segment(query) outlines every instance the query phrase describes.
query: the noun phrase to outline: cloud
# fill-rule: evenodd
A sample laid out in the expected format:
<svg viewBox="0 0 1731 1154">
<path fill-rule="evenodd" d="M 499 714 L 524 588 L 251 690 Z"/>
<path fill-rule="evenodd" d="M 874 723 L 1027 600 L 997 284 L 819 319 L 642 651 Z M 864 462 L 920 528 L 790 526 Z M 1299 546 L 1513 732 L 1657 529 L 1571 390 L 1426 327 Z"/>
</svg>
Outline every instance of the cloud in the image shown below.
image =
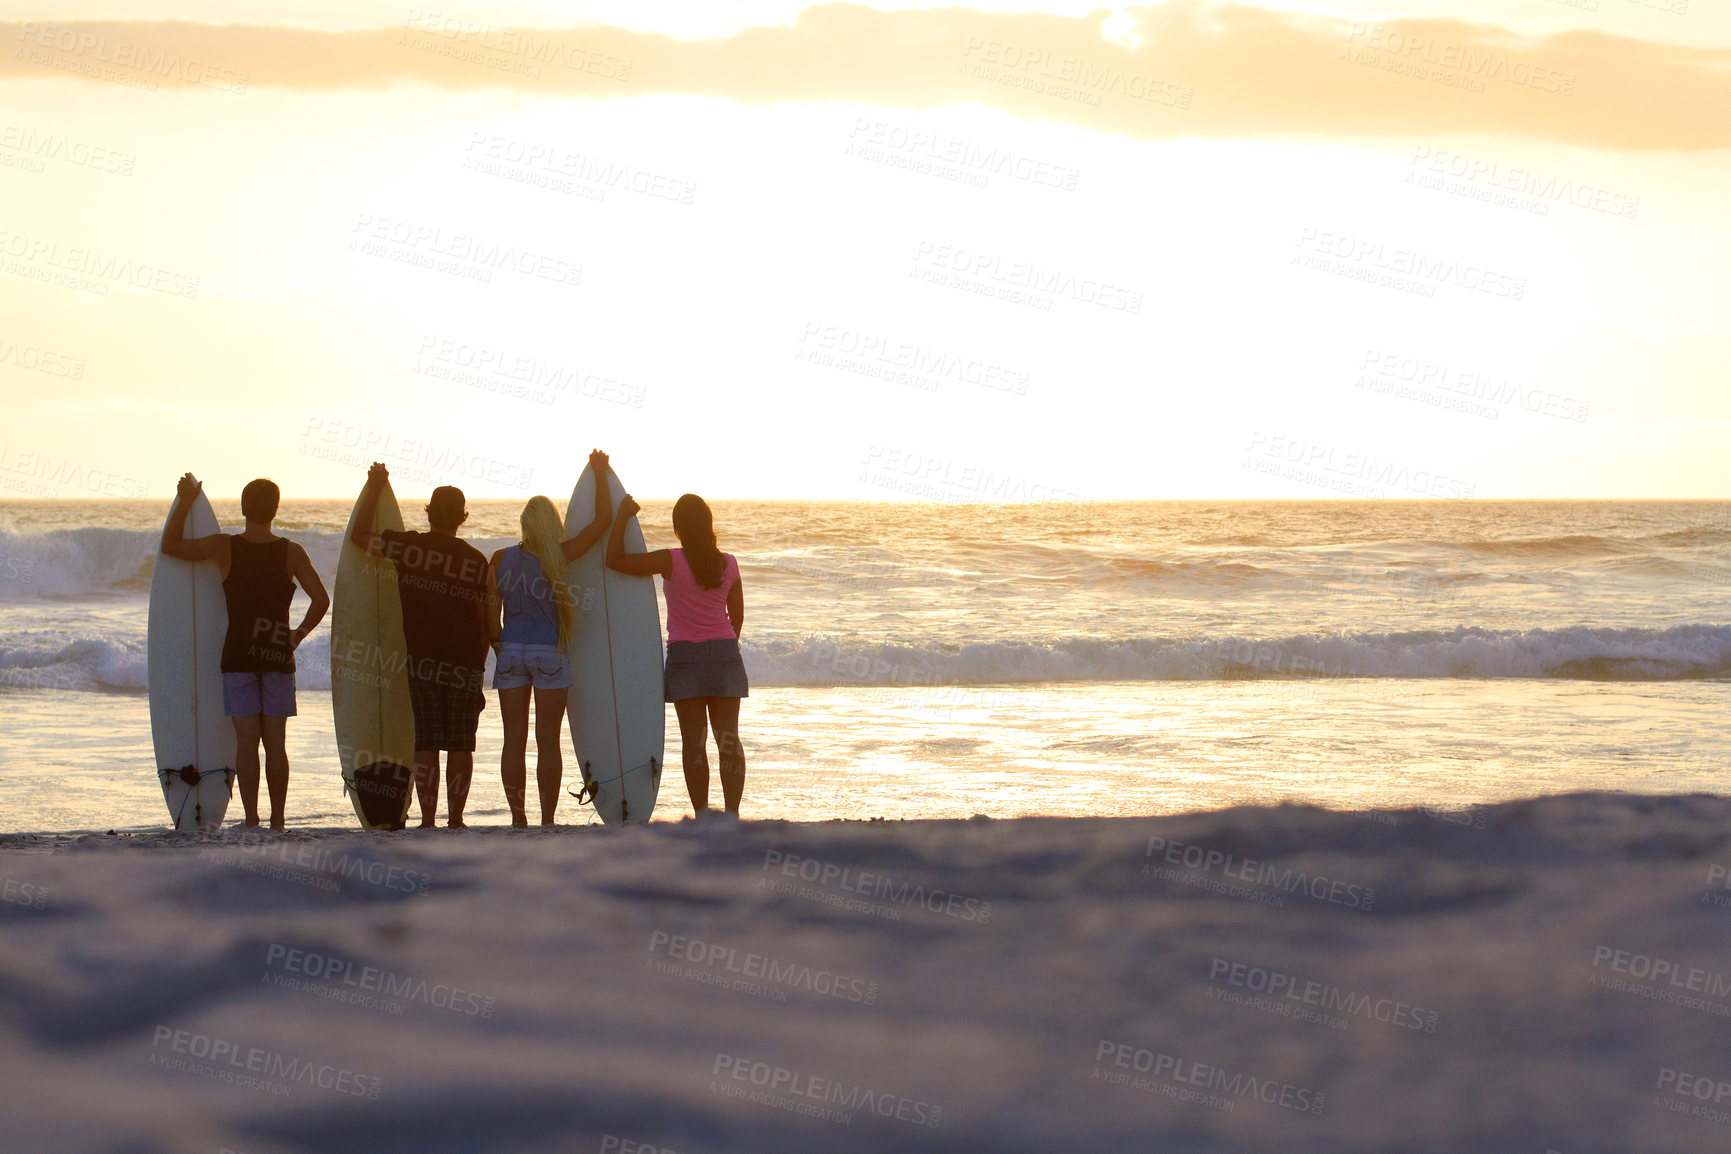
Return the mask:
<svg viewBox="0 0 1731 1154">
<path fill-rule="evenodd" d="M 237 97 L 259 89 L 376 90 L 407 86 L 607 99 L 655 94 L 698 95 L 745 104 L 847 102 L 915 109 L 954 103 L 983 103 L 1022 118 L 1056 121 L 1139 140 L 1203 137 L 1316 136 L 1333 138 L 1492 133 L 1615 149 L 1714 149 L 1731 145 L 1731 103 L 1731 51 L 1661 44 L 1582 30 L 1537 39 L 1455 20 L 1403 20 L 1370 25 L 1194 0 L 1073 17 L 965 9 L 882 11 L 848 3 L 805 9 L 788 25 L 750 27 L 723 39 L 686 39 L 604 25 L 567 29 L 508 28 L 411 15 L 400 28 L 337 32 L 270 26 L 154 21 L 0 22 L 0 78 L 62 76 L 162 91 L 198 86 Z"/>
</svg>

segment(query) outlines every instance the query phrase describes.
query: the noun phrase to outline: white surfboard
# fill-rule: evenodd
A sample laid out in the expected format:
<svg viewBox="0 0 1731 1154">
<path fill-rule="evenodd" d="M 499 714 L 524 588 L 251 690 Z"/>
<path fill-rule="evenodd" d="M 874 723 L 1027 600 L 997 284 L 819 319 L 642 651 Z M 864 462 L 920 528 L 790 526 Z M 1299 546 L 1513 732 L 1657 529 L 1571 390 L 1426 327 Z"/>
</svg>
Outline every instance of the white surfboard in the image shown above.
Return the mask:
<svg viewBox="0 0 1731 1154">
<path fill-rule="evenodd" d="M 661 623 L 653 578 L 624 575 L 605 568 L 606 539 L 566 566 L 566 579 L 578 601 L 569 651 L 572 679 L 567 715 L 577 763 L 597 813 L 608 824 L 649 821 L 661 780 L 665 732 Z M 593 471 L 586 466 L 573 492 L 564 523 L 567 538 L 592 521 L 595 497 Z M 645 552 L 642 531 L 633 516 L 624 532 L 626 552 Z M 610 469 L 609 491 L 615 513 L 626 491 Z"/>
<path fill-rule="evenodd" d="M 333 600 L 331 654 L 331 687 L 339 758 L 345 789 L 363 829 L 400 829 L 405 824 L 413 791 L 414 723 L 407 682 L 407 655 L 396 569 L 390 561 L 364 553 L 350 541 L 360 511 L 358 499 L 341 546 Z M 403 524 L 394 494 L 387 481 L 380 494 L 370 531 L 402 530 Z"/>
<path fill-rule="evenodd" d="M 224 709 L 220 663 L 228 621 L 219 565 L 214 561 L 190 562 L 158 553 L 153 568 L 147 623 L 147 671 L 150 717 L 157 770 L 173 826 L 180 833 L 220 829 L 234 787 L 236 742 L 233 726 Z M 194 498 L 184 526 L 185 537 L 200 537 L 220 533 L 219 522 L 202 492 Z"/>
</svg>

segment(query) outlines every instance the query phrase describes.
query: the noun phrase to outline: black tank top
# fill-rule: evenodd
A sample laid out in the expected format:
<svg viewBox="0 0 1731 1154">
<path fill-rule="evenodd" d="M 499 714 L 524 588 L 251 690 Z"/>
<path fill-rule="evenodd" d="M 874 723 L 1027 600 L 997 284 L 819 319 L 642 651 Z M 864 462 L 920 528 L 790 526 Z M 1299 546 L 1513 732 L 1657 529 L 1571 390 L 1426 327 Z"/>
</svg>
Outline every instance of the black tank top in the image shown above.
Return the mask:
<svg viewBox="0 0 1731 1154">
<path fill-rule="evenodd" d="M 230 538 L 230 572 L 223 582 L 228 614 L 228 626 L 221 661 L 222 672 L 293 672 L 295 668 L 288 614 L 296 585 L 288 572 L 288 540 L 280 538 L 257 544 L 236 534 Z"/>
</svg>

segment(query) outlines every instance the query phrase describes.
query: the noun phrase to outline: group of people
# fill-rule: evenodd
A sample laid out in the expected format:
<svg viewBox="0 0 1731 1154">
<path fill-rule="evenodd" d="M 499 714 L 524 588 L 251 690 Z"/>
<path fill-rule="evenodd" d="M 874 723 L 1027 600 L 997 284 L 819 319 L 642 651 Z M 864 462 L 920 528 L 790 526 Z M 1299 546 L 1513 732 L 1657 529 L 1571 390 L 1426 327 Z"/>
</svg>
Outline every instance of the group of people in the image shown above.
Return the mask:
<svg viewBox="0 0 1731 1154">
<path fill-rule="evenodd" d="M 371 465 L 349 542 L 394 567 L 400 595 L 415 738 L 415 789 L 423 828 L 434 827 L 444 754 L 448 827 L 461 829 L 472 777 L 478 721 L 485 707 L 484 670 L 490 648 L 504 732 L 500 777 L 514 826 L 528 825 L 527 746 L 532 704 L 536 745 L 536 789 L 541 824 L 554 824 L 563 776 L 562 727 L 572 683 L 567 651 L 582 601 L 566 580 L 566 565 L 605 542 L 606 568 L 628 575 L 662 577 L 668 617 L 663 697 L 674 704 L 681 732 L 684 776 L 697 818 L 710 817 L 708 731 L 715 731 L 725 816 L 738 817 L 746 762 L 738 731 L 740 700 L 750 692 L 738 642 L 745 614 L 738 560 L 718 548 L 711 509 L 694 493 L 678 498 L 671 517 L 680 547 L 628 554 L 624 526 L 641 508 L 629 494 L 613 509 L 607 454 L 595 449 L 588 460 L 596 481 L 593 519 L 569 537 L 550 499 L 531 497 L 520 514 L 520 541 L 487 557 L 458 535 L 468 516 L 465 494 L 455 486 L 437 487 L 426 505 L 427 531 L 371 530 L 389 471 L 383 463 Z M 186 516 L 202 486 L 190 472 L 178 482 L 178 500 L 160 542 L 164 555 L 218 565 L 229 614 L 221 662 L 224 707 L 237 735 L 237 775 L 247 826 L 259 825 L 260 746 L 272 828 L 284 828 L 289 771 L 286 719 L 296 715 L 295 651 L 330 608 L 330 598 L 304 547 L 272 532 L 281 490 L 266 478 L 252 481 L 242 490 L 243 533 L 185 537 Z M 290 627 L 290 608 L 297 587 L 311 599 L 302 622 Z"/>
</svg>

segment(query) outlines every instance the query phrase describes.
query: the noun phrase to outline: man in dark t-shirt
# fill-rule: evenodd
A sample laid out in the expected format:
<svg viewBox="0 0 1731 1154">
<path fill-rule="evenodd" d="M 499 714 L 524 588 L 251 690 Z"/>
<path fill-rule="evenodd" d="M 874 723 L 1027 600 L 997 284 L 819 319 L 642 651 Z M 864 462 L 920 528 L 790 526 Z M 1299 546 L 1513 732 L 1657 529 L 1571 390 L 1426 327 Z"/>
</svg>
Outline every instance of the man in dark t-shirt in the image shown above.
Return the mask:
<svg viewBox="0 0 1731 1154">
<path fill-rule="evenodd" d="M 459 829 L 472 776 L 476 729 L 484 704 L 483 673 L 491 642 L 486 603 L 486 556 L 455 534 L 467 517 L 465 495 L 453 485 L 435 489 L 426 507 L 429 532 L 388 530 L 375 534 L 362 527 L 372 525 L 378 498 L 389 476 L 386 466 L 375 462 L 368 474 L 351 541 L 358 547 L 392 562 L 397 572 L 408 660 L 407 677 L 415 723 L 415 774 L 423 829 L 435 825 L 441 751 L 448 753 L 448 826 Z"/>
</svg>

